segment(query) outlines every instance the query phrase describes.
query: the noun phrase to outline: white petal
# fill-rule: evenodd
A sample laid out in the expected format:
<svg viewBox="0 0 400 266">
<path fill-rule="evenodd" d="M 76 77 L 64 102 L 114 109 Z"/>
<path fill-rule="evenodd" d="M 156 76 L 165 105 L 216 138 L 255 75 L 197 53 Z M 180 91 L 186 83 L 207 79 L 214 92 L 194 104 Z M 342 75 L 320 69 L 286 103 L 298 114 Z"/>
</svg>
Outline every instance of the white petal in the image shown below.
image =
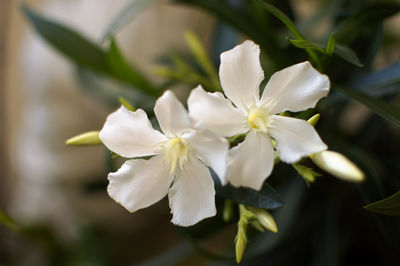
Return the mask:
<svg viewBox="0 0 400 266">
<path fill-rule="evenodd" d="M 225 182 L 226 167 L 226 159 L 229 146 L 228 142 L 223 138 L 218 137 L 209 131 L 203 130 L 205 131 L 197 131 L 193 134 L 190 135 L 187 139 L 192 150 L 193 150 L 193 154 L 201 159 L 206 165 L 211 167 L 217 174 L 223 184 L 227 183 Z"/>
<path fill-rule="evenodd" d="M 177 98 L 174 93 L 168 90 L 157 100 L 155 104 L 154 111 L 159 123 L 162 130 L 166 135 L 170 136 L 174 136 L 178 135 L 183 131 L 191 127 L 190 119 L 187 112 L 181 102 Z"/>
<path fill-rule="evenodd" d="M 281 160 L 287 163 L 293 163 L 305 156 L 327 149 L 327 146 L 322 141 L 313 126 L 312 126 L 304 120 L 275 115 L 271 117 L 271 121 L 268 129 L 271 135 L 276 141 L 276 148 Z"/>
<path fill-rule="evenodd" d="M 216 215 L 214 183 L 208 169 L 196 158 L 190 155 L 182 170 L 177 170 L 176 176 L 173 184 L 168 194 L 170 207 L 173 214 L 172 223 L 182 226 L 191 226 L 206 218 Z"/>
<path fill-rule="evenodd" d="M 237 146 L 231 149 L 228 153 L 228 161 L 227 180 L 233 185 L 237 187 L 241 186 L 248 187 L 256 190 L 260 190 L 264 182 L 271 172 L 274 164 L 274 152 L 270 138 L 265 134 L 260 132 L 256 132 L 252 130 L 246 137 L 244 141 Z"/>
<path fill-rule="evenodd" d="M 173 179 L 173 176 L 169 173 L 168 169 L 164 164 L 162 156 L 158 155 L 148 160 L 138 159 L 130 160 L 126 161 L 118 171 L 108 175 L 109 183 L 107 190 L 110 197 L 131 212 L 147 207 L 159 201 L 167 194 Z"/>
<path fill-rule="evenodd" d="M 259 46 L 250 41 L 245 41 L 243 44 L 239 45 L 232 49 L 221 54 L 221 62 L 219 70 L 220 81 L 225 94 L 239 108 L 244 109 L 249 108 L 259 100 L 259 85 L 264 78 L 264 74 L 260 64 L 260 58 L 259 60 L 260 50 Z"/>
<path fill-rule="evenodd" d="M 326 96 L 329 92 L 330 82 L 327 76 L 321 74 L 316 70 L 312 66 L 309 62 L 303 62 L 284 69 L 273 74 L 266 86 L 260 101 L 266 104 L 272 104 L 271 114 L 276 114 L 288 110 L 293 112 L 302 111 L 315 106 L 319 99 Z"/>
<path fill-rule="evenodd" d="M 221 136 L 232 136 L 246 132 L 249 129 L 245 113 L 241 110 L 233 106 L 231 102 L 218 92 L 214 93 L 207 93 L 200 85 L 197 88 L 193 89 L 189 96 L 188 101 L 189 116 L 193 119 L 197 127 L 208 129 Z"/>
<path fill-rule="evenodd" d="M 145 112 L 140 109 L 134 112 L 129 111 L 125 107 L 121 106 L 118 110 L 109 115 L 102 129 L 99 134 L 101 140 L 107 148 L 124 157 L 132 157 L 147 156 L 156 154 L 158 145 L 167 138 L 158 131 L 154 130 Z"/>
</svg>

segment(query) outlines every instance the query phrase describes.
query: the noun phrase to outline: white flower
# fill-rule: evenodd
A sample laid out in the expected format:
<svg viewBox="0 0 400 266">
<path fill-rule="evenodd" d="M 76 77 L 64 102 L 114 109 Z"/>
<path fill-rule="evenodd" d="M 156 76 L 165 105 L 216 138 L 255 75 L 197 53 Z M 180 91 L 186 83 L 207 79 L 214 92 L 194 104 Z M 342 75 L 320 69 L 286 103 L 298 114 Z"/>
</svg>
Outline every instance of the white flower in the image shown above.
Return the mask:
<svg viewBox="0 0 400 266">
<path fill-rule="evenodd" d="M 157 202 L 168 194 L 170 207 L 173 214 L 172 223 L 183 226 L 190 226 L 205 218 L 216 215 L 214 183 L 206 165 L 212 167 L 219 177 L 224 178 L 226 169 L 226 158 L 228 147 L 227 141 L 207 131 L 196 130 L 191 126 L 191 122 L 185 109 L 172 92 L 166 91 L 156 102 L 154 111 L 164 135 L 153 128 L 145 112 L 139 109 L 133 113 L 122 106 L 108 117 L 103 128 L 100 132 L 100 139 L 109 149 L 122 156 L 129 158 L 155 155 L 148 160 L 140 159 L 128 159 L 117 172 L 108 174 L 109 183 L 108 192 L 111 197 L 131 212 L 147 207 Z"/>
<path fill-rule="evenodd" d="M 228 156 L 228 168 L 225 182 L 229 181 L 233 186 L 244 186 L 259 190 L 265 180 L 271 173 L 274 163 L 274 150 L 271 139 L 276 140 L 276 149 L 281 160 L 287 163 L 294 163 L 304 156 L 322 151 L 328 148 L 321 140 L 313 127 L 303 120 L 276 115 L 286 110 L 294 112 L 305 110 L 315 106 L 319 99 L 327 95 L 330 84 L 328 77 L 317 72 L 309 62 L 300 63 L 284 69 L 272 75 L 260 99 L 259 86 L 264 78 L 264 74 L 259 61 L 260 48 L 249 40 L 231 50 L 221 54 L 221 63 L 219 71 L 220 80 L 224 93 L 230 100 L 226 99 L 221 93 L 207 93 L 199 86 L 191 92 L 188 101 L 189 114 L 196 122 L 197 126 L 207 128 L 222 136 L 231 136 L 248 132 L 244 141 L 229 151 Z"/>
</svg>

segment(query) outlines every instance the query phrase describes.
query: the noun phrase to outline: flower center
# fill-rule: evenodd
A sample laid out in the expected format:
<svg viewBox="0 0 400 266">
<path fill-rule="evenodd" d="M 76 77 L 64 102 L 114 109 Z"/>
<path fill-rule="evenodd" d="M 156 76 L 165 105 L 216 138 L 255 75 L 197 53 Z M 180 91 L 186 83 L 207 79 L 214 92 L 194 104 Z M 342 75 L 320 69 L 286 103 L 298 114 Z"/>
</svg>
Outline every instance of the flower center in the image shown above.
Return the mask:
<svg viewBox="0 0 400 266">
<path fill-rule="evenodd" d="M 257 131 L 267 132 L 267 127 L 269 120 L 269 114 L 267 110 L 263 108 L 252 108 L 249 113 L 248 116 L 248 122 L 251 127 L 252 128 Z"/>
<path fill-rule="evenodd" d="M 182 168 L 183 163 L 187 160 L 188 150 L 189 150 L 187 146 L 182 140 L 181 138 L 177 137 L 169 139 L 163 144 L 164 158 L 170 166 L 170 171 L 171 175 L 176 169 L 176 167 L 179 163 L 179 167 Z"/>
</svg>

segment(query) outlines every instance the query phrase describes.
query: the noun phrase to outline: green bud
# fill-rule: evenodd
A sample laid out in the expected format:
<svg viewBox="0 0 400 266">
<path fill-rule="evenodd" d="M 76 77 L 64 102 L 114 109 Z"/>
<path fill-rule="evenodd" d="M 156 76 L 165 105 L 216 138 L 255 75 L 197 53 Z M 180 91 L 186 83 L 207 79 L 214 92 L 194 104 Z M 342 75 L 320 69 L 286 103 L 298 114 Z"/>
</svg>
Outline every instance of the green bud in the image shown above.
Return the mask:
<svg viewBox="0 0 400 266">
<path fill-rule="evenodd" d="M 311 168 L 303 166 L 299 164 L 292 164 L 292 165 L 300 176 L 301 176 L 308 182 L 313 183 L 317 177 L 322 175 L 316 172 Z"/>
<path fill-rule="evenodd" d="M 315 126 L 317 123 L 320 117 L 320 114 L 317 114 L 311 117 L 311 118 L 306 121 L 313 126 Z"/>
<path fill-rule="evenodd" d="M 223 219 L 225 222 L 229 222 L 232 219 L 233 215 L 233 202 L 231 200 L 227 199 L 226 199 L 224 204 L 223 215 Z"/>
<path fill-rule="evenodd" d="M 235 247 L 236 259 L 237 263 L 240 263 L 242 260 L 244 252 L 246 248 L 247 242 L 247 228 L 248 222 L 244 220 L 240 219 L 238 223 L 238 231 L 237 235 L 235 239 Z"/>
<path fill-rule="evenodd" d="M 346 181 L 353 182 L 360 182 L 364 181 L 365 177 L 364 173 L 352 162 L 346 157 L 344 155 L 337 152 L 325 150 L 325 151 L 320 152 L 309 156 L 314 163 L 319 167 L 329 173 L 336 177 Z"/>
<path fill-rule="evenodd" d="M 254 213 L 256 217 L 258 222 L 266 229 L 274 233 L 278 233 L 278 229 L 275 221 L 273 217 L 267 210 L 253 207 L 248 207 L 250 211 Z"/>
<path fill-rule="evenodd" d="M 102 144 L 102 143 L 99 137 L 99 131 L 90 131 L 78 135 L 71 138 L 66 141 L 66 145 L 75 146 L 94 145 Z"/>
<path fill-rule="evenodd" d="M 250 224 L 256 229 L 261 232 L 264 232 L 265 231 L 261 224 L 260 223 L 257 219 L 252 219 L 254 220 L 251 220 Z"/>
</svg>

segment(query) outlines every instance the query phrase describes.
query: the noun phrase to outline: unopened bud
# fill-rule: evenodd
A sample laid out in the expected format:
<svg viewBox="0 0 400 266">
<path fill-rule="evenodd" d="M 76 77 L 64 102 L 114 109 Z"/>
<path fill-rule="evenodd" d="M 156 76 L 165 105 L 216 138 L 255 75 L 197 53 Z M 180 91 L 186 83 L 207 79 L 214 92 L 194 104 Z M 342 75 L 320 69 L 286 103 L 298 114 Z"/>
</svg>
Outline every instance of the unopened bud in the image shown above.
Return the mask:
<svg viewBox="0 0 400 266">
<path fill-rule="evenodd" d="M 322 169 L 338 178 L 342 179 L 346 181 L 355 182 L 362 182 L 365 178 L 364 174 L 356 165 L 343 155 L 337 152 L 325 150 L 325 151 L 310 155 L 310 157 L 315 164 Z"/>
<path fill-rule="evenodd" d="M 246 237 L 247 231 L 247 222 L 240 220 L 238 223 L 238 231 L 237 235 L 235 239 L 235 247 L 236 259 L 237 263 L 240 263 L 242 260 L 244 252 L 246 248 L 247 242 L 247 235 Z"/>
<path fill-rule="evenodd" d="M 78 135 L 71 138 L 66 141 L 66 145 L 78 146 L 89 145 L 95 145 L 100 144 L 102 143 L 99 137 L 99 131 L 90 131 Z"/>
<path fill-rule="evenodd" d="M 318 121 L 319 121 L 320 115 L 321 114 L 317 114 L 313 116 L 309 119 L 307 121 L 310 125 L 315 126 Z"/>
<path fill-rule="evenodd" d="M 264 209 L 257 208 L 253 207 L 248 207 L 250 211 L 254 213 L 259 223 L 266 229 L 274 233 L 278 233 L 278 229 L 275 221 L 273 217 L 269 212 Z"/>
<path fill-rule="evenodd" d="M 233 215 L 233 202 L 231 200 L 227 199 L 226 198 L 224 205 L 223 214 L 223 218 L 224 222 L 228 222 L 232 219 Z"/>
<path fill-rule="evenodd" d="M 304 178 L 306 182 L 312 183 L 315 181 L 316 177 L 321 176 L 322 175 L 316 172 L 311 168 L 298 164 L 292 164 L 293 168 L 294 167 L 298 174 Z"/>
</svg>

